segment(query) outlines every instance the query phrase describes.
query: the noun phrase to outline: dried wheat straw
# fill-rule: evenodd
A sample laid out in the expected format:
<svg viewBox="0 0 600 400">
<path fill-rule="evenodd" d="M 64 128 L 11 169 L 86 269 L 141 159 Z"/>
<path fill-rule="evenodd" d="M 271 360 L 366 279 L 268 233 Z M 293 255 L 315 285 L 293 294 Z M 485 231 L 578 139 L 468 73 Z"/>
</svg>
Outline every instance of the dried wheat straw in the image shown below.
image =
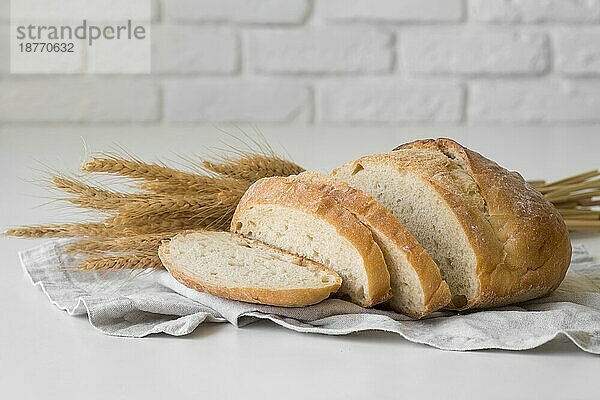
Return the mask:
<svg viewBox="0 0 600 400">
<path fill-rule="evenodd" d="M 600 172 L 593 170 L 548 183 L 541 181 L 530 182 L 533 186 L 545 196 L 548 201 L 552 202 L 563 217 L 568 228 L 572 231 L 595 231 L 600 230 L 600 211 L 591 208 L 600 205 L 600 178 Z"/>
<path fill-rule="evenodd" d="M 168 216 L 154 216 L 150 215 L 136 218 L 121 216 L 117 216 L 110 219 L 111 224 L 118 228 L 123 235 L 132 236 L 143 234 L 150 234 L 160 232 L 175 232 L 184 230 L 197 229 L 223 230 L 228 228 L 228 226 L 214 226 L 214 219 L 206 217 L 194 219 Z"/>
<path fill-rule="evenodd" d="M 159 181 L 176 182 L 183 185 L 203 184 L 203 177 L 196 174 L 181 171 L 165 166 L 154 163 L 146 163 L 141 161 L 109 157 L 95 158 L 82 166 L 82 170 L 87 172 L 104 173 L 110 173 L 137 179 L 142 179 L 150 181 Z"/>
<path fill-rule="evenodd" d="M 78 237 L 82 239 L 68 246 L 68 251 L 96 256 L 87 260 L 77 268 L 91 270 L 145 268 L 160 268 L 161 264 L 157 256 L 157 249 L 161 241 L 182 231 L 202 229 L 215 230 L 227 230 L 238 202 L 250 185 L 262 177 L 294 175 L 303 171 L 298 165 L 272 155 L 245 154 L 234 151 L 240 158 L 223 158 L 221 163 L 207 161 L 204 165 L 207 175 L 185 172 L 155 163 L 147 163 L 134 159 L 124 159 L 108 156 L 95 158 L 81 167 L 84 171 L 92 173 L 110 173 L 137 180 L 139 187 L 146 192 L 127 194 L 92 186 L 80 181 L 58 176 L 51 180 L 57 188 L 73 196 L 63 199 L 77 206 L 111 212 L 112 216 L 102 222 L 73 224 L 45 225 L 8 229 L 7 235 L 26 237 Z"/>
<path fill-rule="evenodd" d="M 544 187 L 540 188 L 540 191 L 545 194 L 551 194 L 554 196 L 561 194 L 564 194 L 576 191 L 588 189 L 595 189 L 600 188 L 600 179 L 592 179 L 592 180 L 575 183 L 570 183 L 562 185 L 549 187 Z"/>
<path fill-rule="evenodd" d="M 163 267 L 159 257 L 154 253 L 150 253 L 146 254 L 142 253 L 132 253 L 134 254 L 129 254 L 114 256 L 110 256 L 95 258 L 90 258 L 75 267 L 78 269 L 85 270 L 112 270 L 135 269 L 143 269 L 154 268 L 158 269 Z"/>
<path fill-rule="evenodd" d="M 52 238 L 69 237 L 97 237 L 118 236 L 119 232 L 112 227 L 103 223 L 80 223 L 76 224 L 68 224 L 46 225 L 33 226 L 8 229 L 4 235 L 26 238 L 35 238 L 48 237 Z"/>
<path fill-rule="evenodd" d="M 593 170 L 585 172 L 575 175 L 571 176 L 558 180 L 548 183 L 544 184 L 544 187 L 553 187 L 580 182 L 593 177 L 599 176 L 600 172 L 597 170 Z"/>
<path fill-rule="evenodd" d="M 600 221 L 597 220 L 593 221 L 589 220 L 571 219 L 565 219 L 565 223 L 570 230 L 582 230 L 586 231 L 593 230 L 600 230 Z"/>
<path fill-rule="evenodd" d="M 162 240 L 168 239 L 176 234 L 176 232 L 165 232 L 156 234 L 147 234 L 118 238 L 91 238 L 80 240 L 67 246 L 66 249 L 67 252 L 76 253 L 99 254 L 110 252 L 135 251 L 136 252 L 156 252 Z"/>
<path fill-rule="evenodd" d="M 93 208 L 101 210 L 112 210 L 127 203 L 132 196 L 97 188 L 78 181 L 73 180 L 61 177 L 55 177 L 51 180 L 57 188 L 71 194 L 78 196 L 74 198 L 65 198 L 64 200 L 81 207 L 88 208 Z"/>
<path fill-rule="evenodd" d="M 191 185 L 183 185 L 178 181 L 160 181 L 142 182 L 139 188 L 159 194 L 172 195 L 178 195 L 191 196 L 209 194 L 213 194 L 225 191 L 245 192 L 250 183 L 242 180 L 226 177 L 198 176 L 198 181 Z"/>
<path fill-rule="evenodd" d="M 297 175 L 305 170 L 293 162 L 285 160 L 275 156 L 271 156 L 255 154 L 249 154 L 236 159 L 228 158 L 224 158 L 219 162 L 203 161 L 202 166 L 208 170 L 219 174 L 233 178 L 247 180 L 253 182 L 265 177 Z"/>
<path fill-rule="evenodd" d="M 600 190 L 593 190 L 595 191 L 590 191 L 578 193 L 570 193 L 562 195 L 555 196 L 551 196 L 551 194 L 546 195 L 547 199 L 557 205 L 564 202 L 583 200 L 598 196 L 600 196 Z"/>
</svg>

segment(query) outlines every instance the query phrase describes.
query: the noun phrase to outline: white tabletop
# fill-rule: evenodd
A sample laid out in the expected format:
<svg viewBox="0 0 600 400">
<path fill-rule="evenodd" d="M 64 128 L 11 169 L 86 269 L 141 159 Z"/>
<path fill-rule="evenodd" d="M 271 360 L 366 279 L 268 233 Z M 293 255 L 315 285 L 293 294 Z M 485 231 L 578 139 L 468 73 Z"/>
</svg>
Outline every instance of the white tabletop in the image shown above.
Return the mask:
<svg viewBox="0 0 600 400">
<path fill-rule="evenodd" d="M 435 396 L 466 399 L 478 397 L 489 399 L 593 399 L 600 395 L 600 358 L 579 350 L 563 337 L 532 351 L 517 352 L 497 351 L 449 352 L 411 343 L 391 333 L 367 332 L 338 337 L 295 333 L 267 322 L 259 322 L 239 329 L 227 324 L 203 324 L 190 336 L 178 338 L 158 334 L 141 340 L 106 336 L 93 329 L 85 318 L 70 316 L 49 303 L 39 289 L 32 287 L 19 265 L 17 251 L 32 246 L 36 242 L 13 239 L 0 239 L 0 250 L 3 260 L 0 276 L 0 300 L 3 305 L 0 332 L 0 389 L 3 398 L 86 399 L 165 398 L 186 398 L 194 394 L 207 398 L 283 398 L 287 399 L 326 398 L 429 398 Z M 157 157 L 177 160 L 176 154 L 205 153 L 204 145 L 218 143 L 213 129 L 80 128 L 5 128 L 0 129 L 0 229 L 10 225 L 58 221 L 79 216 L 54 205 L 37 208 L 48 194 L 31 185 L 26 180 L 42 177 L 36 170 L 52 167 L 63 171 L 75 169 L 84 155 L 83 137 L 90 151 L 114 149 L 119 143 L 143 158 Z M 522 171 L 527 178 L 545 177 L 552 178 L 600 166 L 595 153 L 600 141 L 593 129 L 569 130 L 570 143 L 564 129 L 533 129 L 527 132 L 506 129 L 479 128 L 459 129 L 449 127 L 440 134 L 455 136 L 507 166 Z M 408 139 L 441 131 L 422 128 L 324 129 L 263 127 L 270 140 L 284 145 L 292 157 L 307 168 L 325 170 L 362 153 L 381 151 Z M 592 254 L 600 256 L 600 235 L 575 235 L 575 242 L 585 244 Z"/>
</svg>

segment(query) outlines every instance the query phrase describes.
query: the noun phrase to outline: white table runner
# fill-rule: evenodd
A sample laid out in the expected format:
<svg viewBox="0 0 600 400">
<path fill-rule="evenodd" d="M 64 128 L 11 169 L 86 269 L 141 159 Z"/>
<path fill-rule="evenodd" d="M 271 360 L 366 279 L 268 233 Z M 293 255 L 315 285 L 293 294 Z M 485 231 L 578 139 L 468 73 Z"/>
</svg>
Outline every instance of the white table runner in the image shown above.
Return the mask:
<svg viewBox="0 0 600 400">
<path fill-rule="evenodd" d="M 79 260 L 63 251 L 67 240 L 55 240 L 20 254 L 24 269 L 34 284 L 39 286 L 53 304 L 73 315 L 87 314 L 91 325 L 105 334 L 132 337 L 141 337 L 160 332 L 177 336 L 188 334 L 204 322 L 228 322 L 236 326 L 243 326 L 260 319 L 268 319 L 282 326 L 299 332 L 340 335 L 366 330 L 382 330 L 396 333 L 408 340 L 447 350 L 467 350 L 490 349 L 524 350 L 539 346 L 560 335 L 566 336 L 584 351 L 600 355 L 600 266 L 582 246 L 574 246 L 572 262 L 566 279 L 556 291 L 547 297 L 512 306 L 483 311 L 464 313 L 438 312 L 425 319 L 416 321 L 396 313 L 363 308 L 341 300 L 331 299 L 310 307 L 300 308 L 285 308 L 257 305 L 223 299 L 189 289 L 175 280 L 165 271 L 148 271 L 133 273 L 129 271 L 90 272 L 76 270 L 71 267 Z"/>
</svg>

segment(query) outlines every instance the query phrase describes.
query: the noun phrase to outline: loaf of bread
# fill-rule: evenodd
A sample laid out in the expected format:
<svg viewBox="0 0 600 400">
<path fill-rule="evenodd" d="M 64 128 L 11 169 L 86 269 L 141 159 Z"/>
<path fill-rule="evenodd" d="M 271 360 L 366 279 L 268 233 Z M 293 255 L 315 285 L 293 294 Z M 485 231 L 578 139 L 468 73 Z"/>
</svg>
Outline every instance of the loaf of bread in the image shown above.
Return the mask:
<svg viewBox="0 0 600 400">
<path fill-rule="evenodd" d="M 571 247 L 567 229 L 557 210 L 538 192 L 529 186 L 519 174 L 506 170 L 495 163 L 449 139 L 416 141 L 399 147 L 393 152 L 362 157 L 332 171 L 332 176 L 370 194 L 393 213 L 412 233 L 437 263 L 452 294 L 450 308 L 459 309 L 499 306 L 529 300 L 546 294 L 554 290 L 564 277 L 570 261 Z"/>
<path fill-rule="evenodd" d="M 337 272 L 342 278 L 342 285 L 337 294 L 367 308 L 390 299 L 390 278 L 382 251 L 375 241 L 369 229 L 358 221 L 355 216 L 328 195 L 311 186 L 295 181 L 294 177 L 275 177 L 260 179 L 248 189 L 242 198 L 232 219 L 231 230 L 249 238 L 253 238 L 320 263 Z"/>
<path fill-rule="evenodd" d="M 438 266 L 413 236 L 398 220 L 395 216 L 372 197 L 361 190 L 353 188 L 343 182 L 335 180 L 328 176 L 312 172 L 303 172 L 293 179 L 314 187 L 334 199 L 343 207 L 351 213 L 363 224 L 370 229 L 376 242 L 382 250 L 390 276 L 390 281 L 392 292 L 392 297 L 387 303 L 391 309 L 414 318 L 420 318 L 447 305 L 451 300 L 450 291 L 446 282 L 442 280 Z"/>
<path fill-rule="evenodd" d="M 315 304 L 325 299 L 341 286 L 341 278 L 335 272 L 319 264 L 256 241 L 247 239 L 233 233 L 200 231 L 179 234 L 170 240 L 162 243 L 159 249 L 160 259 L 171 275 L 188 287 L 228 299 L 286 307 L 297 307 Z"/>
<path fill-rule="evenodd" d="M 314 304 L 334 293 L 366 308 L 384 302 L 392 309 L 417 319 L 441 308 L 460 310 L 500 306 L 540 297 L 556 289 L 564 277 L 570 261 L 571 247 L 567 229 L 557 209 L 518 175 L 449 139 L 417 141 L 400 146 L 391 152 L 366 156 L 335 169 L 330 176 L 306 171 L 296 176 L 264 178 L 253 184 L 242 197 L 232 218 L 231 232 L 198 232 L 181 234 L 160 246 L 159 256 L 173 276 L 190 287 L 230 299 L 289 307 Z"/>
</svg>

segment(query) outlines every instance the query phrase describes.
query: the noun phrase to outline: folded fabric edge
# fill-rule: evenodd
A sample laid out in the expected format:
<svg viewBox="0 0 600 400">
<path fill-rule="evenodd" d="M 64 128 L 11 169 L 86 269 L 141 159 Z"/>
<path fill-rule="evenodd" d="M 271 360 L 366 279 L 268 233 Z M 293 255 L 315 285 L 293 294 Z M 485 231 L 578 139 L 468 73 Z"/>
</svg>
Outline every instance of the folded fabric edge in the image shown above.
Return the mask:
<svg viewBox="0 0 600 400">
<path fill-rule="evenodd" d="M 53 260 L 60 264 L 60 257 L 56 249 L 57 246 L 62 246 L 72 241 L 69 239 L 56 239 L 26 250 L 20 251 L 18 254 L 24 274 L 28 277 L 33 286 L 39 286 L 42 291 L 51 303 L 59 309 L 65 311 L 70 315 L 81 315 L 88 312 L 82 302 L 81 291 L 72 285 L 71 289 L 80 293 L 70 299 L 75 303 L 70 305 L 63 305 L 56 301 L 48 289 L 46 284 L 41 278 L 37 279 L 34 275 L 34 270 L 30 270 L 34 263 L 43 261 L 47 262 Z M 36 273 L 41 271 L 35 270 Z"/>
<path fill-rule="evenodd" d="M 520 346 L 500 345 L 494 345 L 496 346 L 472 344 L 466 347 L 458 348 L 450 346 L 446 346 L 429 340 L 423 340 L 420 336 L 412 335 L 390 328 L 373 328 L 370 326 L 353 326 L 333 331 L 329 329 L 316 327 L 305 323 L 306 326 L 296 325 L 285 320 L 288 319 L 271 314 L 263 314 L 259 312 L 249 312 L 239 316 L 241 317 L 251 317 L 268 320 L 287 329 L 293 330 L 297 332 L 305 333 L 322 334 L 334 336 L 343 336 L 358 332 L 369 331 L 382 331 L 396 334 L 411 342 L 425 345 L 447 351 L 459 351 L 496 350 L 519 351 L 535 349 L 553 340 L 562 335 L 568 338 L 575 346 L 584 351 L 591 354 L 600 354 L 600 339 L 598 345 L 591 348 L 584 347 L 580 340 L 572 335 L 570 331 L 561 330 L 551 334 L 542 336 L 535 338 L 535 342 Z M 400 325 L 402 321 L 397 321 L 385 315 L 369 314 L 360 314 L 371 316 L 377 318 L 385 318 L 387 324 L 392 323 L 396 323 Z"/>
<path fill-rule="evenodd" d="M 600 345 L 596 344 L 600 339 L 597 335 L 589 334 L 585 332 L 575 332 L 560 330 L 551 335 L 546 335 L 535 338 L 535 343 L 531 343 L 526 346 L 486 346 L 475 343 L 459 348 L 445 346 L 423 339 L 417 335 L 413 336 L 387 327 L 390 323 L 399 324 L 402 323 L 384 315 L 374 314 L 360 314 L 387 319 L 381 328 L 373 328 L 369 326 L 349 326 L 342 329 L 333 330 L 305 324 L 301 321 L 273 314 L 268 314 L 257 311 L 248 311 L 239 315 L 235 322 L 229 321 L 235 326 L 241 326 L 245 324 L 241 320 L 247 317 L 259 319 L 266 319 L 286 328 L 301 332 L 334 335 L 343 335 L 360 331 L 375 330 L 396 333 L 407 340 L 445 350 L 454 351 L 464 351 L 490 349 L 515 350 L 524 350 L 538 347 L 561 335 L 566 337 L 582 350 L 592 354 L 600 354 Z M 126 334 L 121 334 L 104 330 L 94 324 L 89 307 L 84 296 L 77 296 L 75 305 L 71 307 L 60 304 L 54 300 L 50 290 L 40 276 L 36 277 L 29 268 L 37 264 L 53 260 L 55 264 L 62 261 L 58 249 L 70 240 L 55 240 L 19 253 L 20 262 L 25 273 L 34 286 L 39 286 L 52 304 L 72 315 L 80 315 L 86 312 L 89 322 L 93 327 L 101 332 L 109 335 L 127 337 L 142 337 L 156 333 L 163 333 L 175 336 L 182 336 L 190 333 L 200 324 L 209 318 L 208 322 L 226 322 L 222 320 L 210 320 L 213 316 L 206 316 L 190 326 L 189 330 L 176 331 L 166 323 L 160 323 L 136 335 Z M 593 259 L 583 245 L 574 245 L 573 250 L 573 261 L 582 262 Z M 593 339 L 594 345 L 586 346 L 591 341 L 581 337 L 582 334 Z M 175 319 L 189 318 L 191 314 Z M 295 324 L 285 321 L 293 320 Z M 42 277 L 49 277 L 45 273 Z M 76 291 L 80 289 L 73 287 Z"/>
</svg>

